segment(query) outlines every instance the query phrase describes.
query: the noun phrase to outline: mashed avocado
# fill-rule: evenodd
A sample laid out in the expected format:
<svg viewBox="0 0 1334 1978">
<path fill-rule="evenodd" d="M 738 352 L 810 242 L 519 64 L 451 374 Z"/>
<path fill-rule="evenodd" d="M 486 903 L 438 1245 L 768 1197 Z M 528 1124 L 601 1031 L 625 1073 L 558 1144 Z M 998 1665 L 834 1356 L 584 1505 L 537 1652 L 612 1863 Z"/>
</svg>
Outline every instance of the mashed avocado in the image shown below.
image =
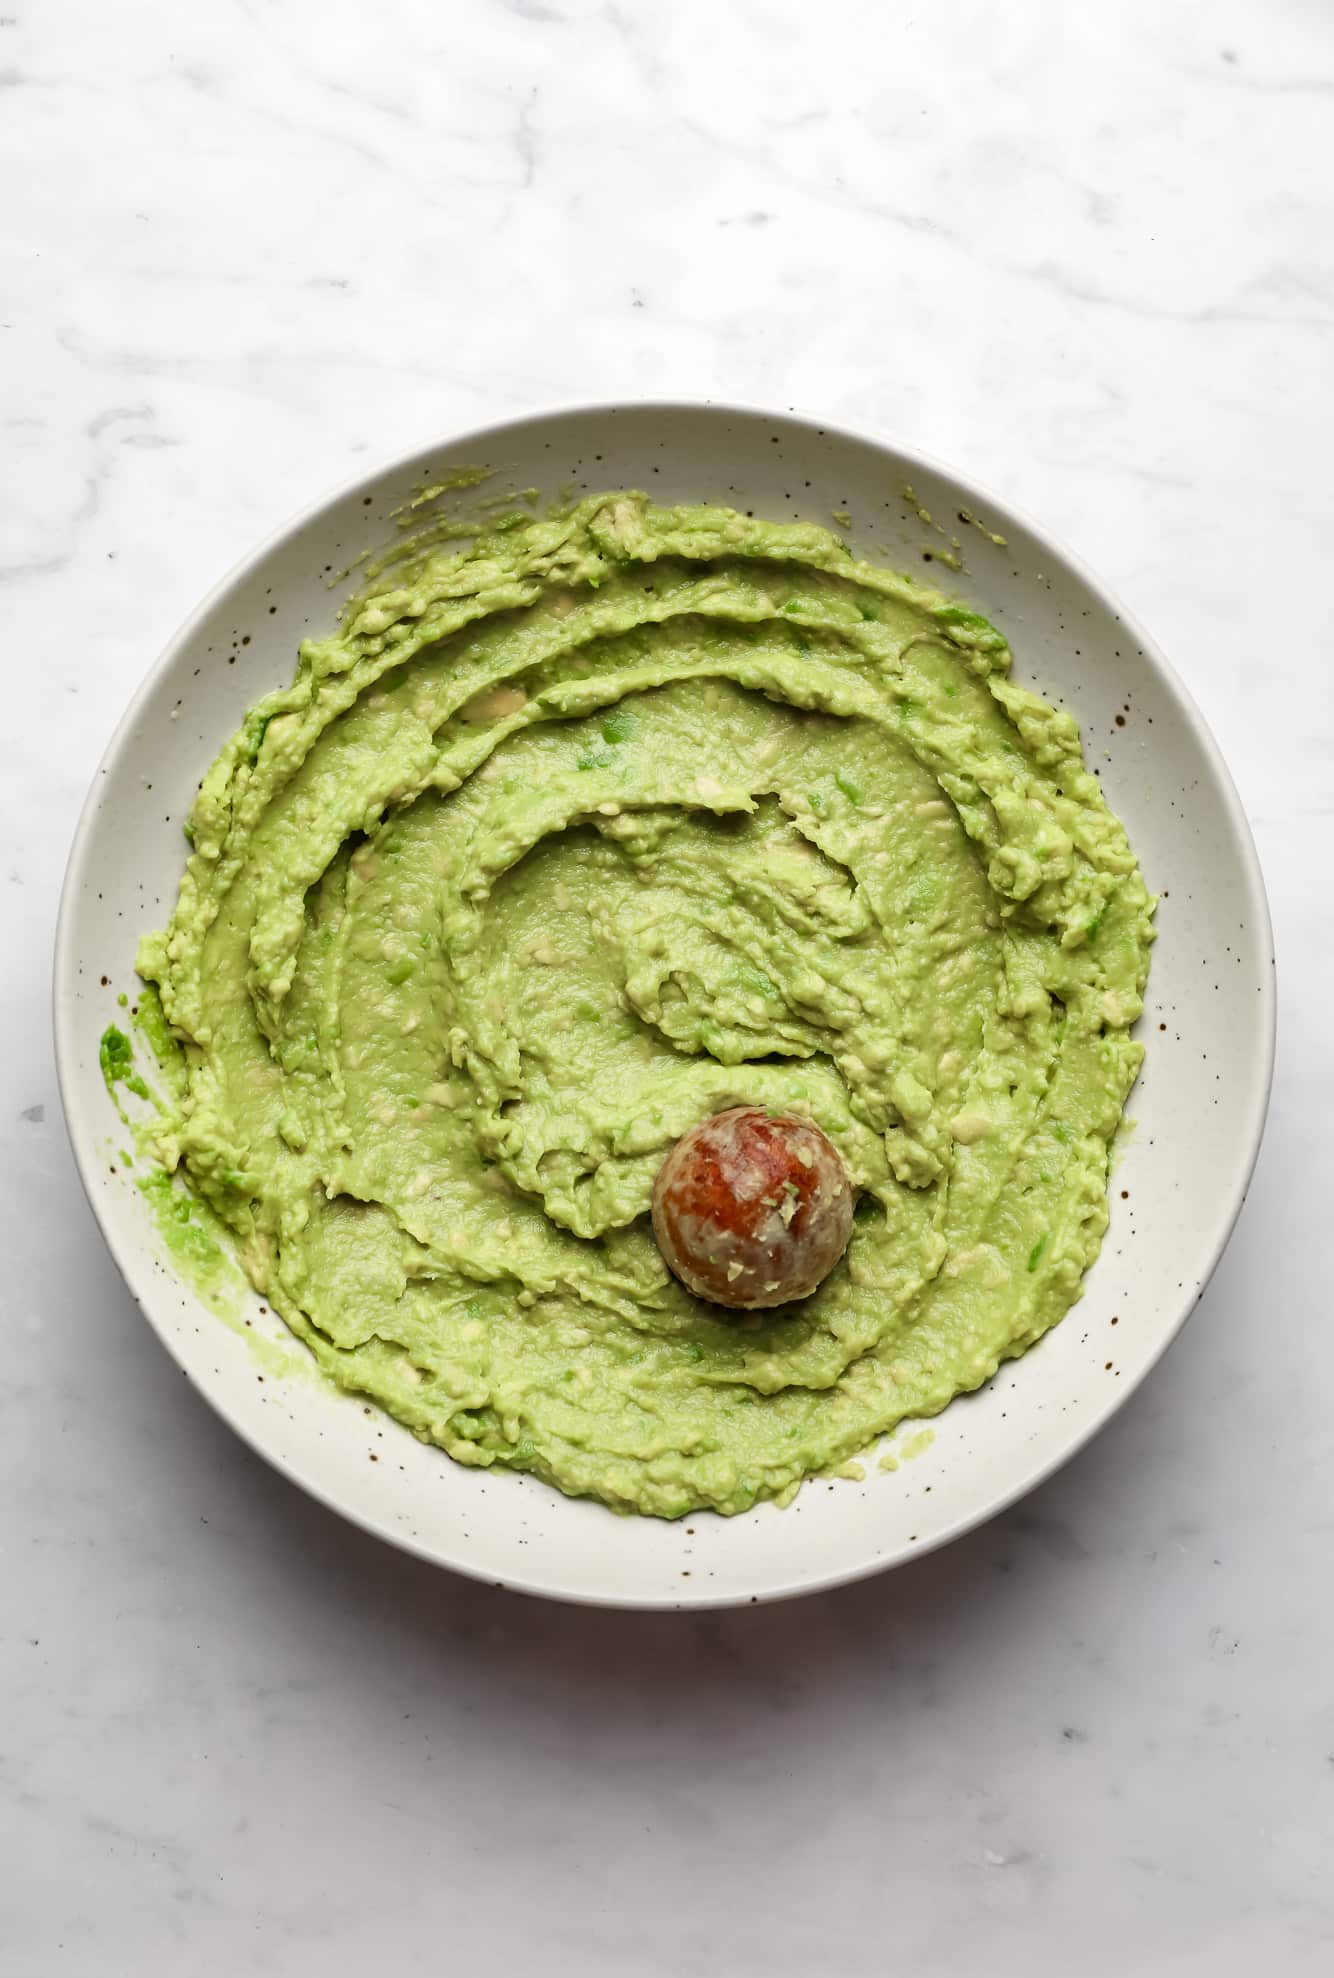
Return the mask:
<svg viewBox="0 0 1334 1978">
<path fill-rule="evenodd" d="M 825 531 L 619 494 L 482 538 L 464 552 L 422 551 L 350 607 L 336 635 L 304 645 L 294 683 L 256 706 L 205 777 L 190 821 L 192 851 L 171 925 L 139 954 L 184 1054 L 185 1077 L 156 1133 L 156 1150 L 232 1229 L 249 1276 L 329 1374 L 468 1465 L 506 1464 L 622 1509 L 673 1517 L 700 1505 L 735 1514 L 855 1455 L 905 1416 L 932 1414 L 1030 1345 L 1069 1309 L 1105 1230 L 1108 1152 L 1142 1053 L 1130 1035 L 1146 978 L 1152 906 L 1124 832 L 1083 763 L 1073 719 L 1010 681 L 1007 644 L 988 622 L 908 579 L 859 562 Z M 663 1266 L 647 1215 L 655 1172 L 672 1141 L 705 1115 L 741 1102 L 809 1115 L 834 1140 L 861 1194 L 848 1254 L 811 1299 L 741 1321 L 692 1298 Z"/>
</svg>

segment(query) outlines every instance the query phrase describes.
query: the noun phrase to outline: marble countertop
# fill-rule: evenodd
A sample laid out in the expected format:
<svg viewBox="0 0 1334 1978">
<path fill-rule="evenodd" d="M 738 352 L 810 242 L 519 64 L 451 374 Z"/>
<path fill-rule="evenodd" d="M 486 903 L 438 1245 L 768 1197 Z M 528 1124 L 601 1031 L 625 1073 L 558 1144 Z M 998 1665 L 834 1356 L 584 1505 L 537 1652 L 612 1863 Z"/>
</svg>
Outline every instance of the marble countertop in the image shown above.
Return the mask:
<svg viewBox="0 0 1334 1978">
<path fill-rule="evenodd" d="M 745 3 L 245 0 L 166 9 L 150 0 L 10 0 L 0 19 L 0 400 L 7 720 L 0 934 L 4 1381 L 0 1386 L 0 1967 L 15 1978 L 523 1970 L 588 1978 L 806 1978 L 902 1970 L 921 1978 L 1156 1978 L 1334 1969 L 1334 1362 L 1324 1348 L 1330 1293 L 1312 1235 L 1331 1220 L 1334 724 L 1326 595 L 1334 518 L 1334 14 L 1317 2 L 1112 7 Z M 389 1552 L 304 1499 L 239 1445 L 178 1377 L 123 1290 L 77 1186 L 54 1084 L 46 1002 L 57 889 L 80 798 L 123 703 L 184 612 L 255 539 L 327 486 L 426 437 L 551 400 L 694 393 L 791 403 L 884 428 L 1007 492 L 1078 548 L 1155 630 L 1209 716 L 1252 816 L 1276 916 L 1282 997 L 1279 1071 L 1266 1149 L 1236 1237 L 1182 1342 L 1097 1442 L 1025 1504 L 946 1552 L 879 1581 L 770 1610 L 676 1618 L 566 1610 L 469 1584 Z"/>
</svg>

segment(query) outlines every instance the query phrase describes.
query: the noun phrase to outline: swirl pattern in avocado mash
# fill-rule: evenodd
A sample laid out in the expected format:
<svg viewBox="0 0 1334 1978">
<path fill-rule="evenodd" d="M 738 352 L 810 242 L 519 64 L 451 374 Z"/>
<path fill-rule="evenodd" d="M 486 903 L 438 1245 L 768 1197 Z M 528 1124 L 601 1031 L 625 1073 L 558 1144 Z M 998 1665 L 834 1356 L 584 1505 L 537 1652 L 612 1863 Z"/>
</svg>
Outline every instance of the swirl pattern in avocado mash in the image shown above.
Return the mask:
<svg viewBox="0 0 1334 1978">
<path fill-rule="evenodd" d="M 987 622 L 907 579 L 860 562 L 821 528 L 759 522 L 720 508 L 661 508 L 625 493 L 480 539 L 463 553 L 423 552 L 351 608 L 336 635 L 304 645 L 295 681 L 256 707 L 206 776 L 190 821 L 193 849 L 171 924 L 139 956 L 185 1054 L 183 1093 L 157 1134 L 158 1149 L 232 1228 L 250 1277 L 329 1373 L 468 1465 L 506 1464 L 620 1508 L 671 1517 L 703 1505 L 733 1514 L 854 1456 L 906 1415 L 932 1414 L 1034 1342 L 1071 1306 L 1105 1229 L 1108 1151 L 1142 1052 L 1130 1035 L 1146 977 L 1153 908 L 1124 832 L 1083 763 L 1074 721 L 1010 680 L 1007 644 Z M 740 1321 L 691 1297 L 662 1264 L 647 1217 L 654 1174 L 672 1140 L 705 1115 L 740 1102 L 809 1114 L 836 1143 L 861 1194 L 849 1252 L 811 1299 Z"/>
</svg>

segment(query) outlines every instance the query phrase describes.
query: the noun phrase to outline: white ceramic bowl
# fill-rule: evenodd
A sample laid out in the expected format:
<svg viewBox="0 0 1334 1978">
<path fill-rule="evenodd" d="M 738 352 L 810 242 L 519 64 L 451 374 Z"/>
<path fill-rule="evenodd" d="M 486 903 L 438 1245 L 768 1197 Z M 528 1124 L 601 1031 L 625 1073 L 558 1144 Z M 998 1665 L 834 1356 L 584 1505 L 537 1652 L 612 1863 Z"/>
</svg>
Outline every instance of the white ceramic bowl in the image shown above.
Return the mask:
<svg viewBox="0 0 1334 1978">
<path fill-rule="evenodd" d="M 348 1519 L 422 1556 L 496 1583 L 585 1602 L 646 1607 L 715 1606 L 785 1596 L 862 1576 L 944 1543 L 1015 1500 L 1085 1443 L 1151 1368 L 1193 1308 L 1234 1224 L 1259 1146 L 1271 1075 L 1274 1017 L 1271 937 L 1263 886 L 1245 818 L 1210 733 L 1161 654 L 1086 571 L 1009 507 L 940 468 L 871 438 L 789 416 L 720 406 L 647 405 L 564 410 L 465 435 L 379 470 L 306 514 L 250 556 L 194 615 L 149 674 L 108 749 L 81 817 L 64 890 L 56 949 L 55 1028 L 62 1097 L 85 1189 L 126 1281 L 170 1353 L 223 1417 L 262 1455 Z M 1111 1228 L 1082 1300 L 1035 1350 L 936 1419 L 931 1445 L 892 1474 L 808 1486 L 785 1512 L 766 1505 L 729 1521 L 704 1513 L 675 1524 L 624 1518 L 515 1474 L 467 1470 L 309 1374 L 259 1380 L 250 1342 L 211 1314 L 172 1272 L 141 1198 L 109 1151 L 122 1137 L 99 1071 L 98 1043 L 122 989 L 133 994 L 136 939 L 171 913 L 183 859 L 181 826 L 200 776 L 253 700 L 290 675 L 298 638 L 329 626 L 338 600 L 326 573 L 393 533 L 390 512 L 429 479 L 478 462 L 496 470 L 496 487 L 644 488 L 659 500 L 720 501 L 770 517 L 829 521 L 833 510 L 851 511 L 855 547 L 873 560 L 931 576 L 995 620 L 1012 642 L 1018 676 L 1076 712 L 1088 752 L 1162 902 L 1142 1034 L 1149 1051 L 1114 1179 Z M 963 542 L 964 571 L 922 559 L 950 546 L 919 507 Z M 1007 539 L 1000 548 L 958 517 L 962 508 Z M 253 1329 L 288 1336 L 252 1299 Z"/>
</svg>

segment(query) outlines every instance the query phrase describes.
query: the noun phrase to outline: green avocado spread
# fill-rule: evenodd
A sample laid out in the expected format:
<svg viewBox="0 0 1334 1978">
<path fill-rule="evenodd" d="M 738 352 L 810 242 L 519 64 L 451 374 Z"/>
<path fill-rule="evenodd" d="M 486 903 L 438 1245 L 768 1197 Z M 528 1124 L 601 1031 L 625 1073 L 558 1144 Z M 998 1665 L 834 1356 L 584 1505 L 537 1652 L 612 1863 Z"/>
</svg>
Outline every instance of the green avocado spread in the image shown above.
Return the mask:
<svg viewBox="0 0 1334 1978">
<path fill-rule="evenodd" d="M 231 1231 L 248 1276 L 331 1376 L 467 1465 L 507 1465 L 623 1510 L 673 1517 L 702 1506 L 733 1514 L 850 1461 L 906 1416 L 931 1415 L 1035 1342 L 1073 1303 L 1105 1230 L 1109 1149 L 1142 1054 L 1129 1032 L 1142 1007 L 1153 908 L 1125 834 L 1083 762 L 1075 721 L 1011 680 L 1007 643 L 987 621 L 906 578 L 858 561 L 826 530 L 616 494 L 400 560 L 345 612 L 336 635 L 304 644 L 294 682 L 255 707 L 204 778 L 190 821 L 191 854 L 172 921 L 139 954 L 184 1059 L 151 1145 Z M 692 1297 L 663 1265 L 647 1214 L 656 1170 L 674 1140 L 706 1115 L 741 1102 L 811 1116 L 838 1147 L 860 1196 L 847 1255 L 811 1298 L 741 1320 Z"/>
</svg>

